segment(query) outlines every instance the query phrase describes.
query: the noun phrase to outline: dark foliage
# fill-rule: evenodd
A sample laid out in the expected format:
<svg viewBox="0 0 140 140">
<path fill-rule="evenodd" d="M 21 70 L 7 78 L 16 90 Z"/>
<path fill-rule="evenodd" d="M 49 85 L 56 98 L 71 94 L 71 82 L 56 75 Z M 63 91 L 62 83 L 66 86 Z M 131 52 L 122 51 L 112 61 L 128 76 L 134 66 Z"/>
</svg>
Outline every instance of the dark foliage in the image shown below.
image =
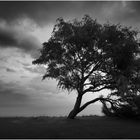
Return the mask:
<svg viewBox="0 0 140 140">
<path fill-rule="evenodd" d="M 135 118 L 140 119 L 140 95 L 138 95 L 136 96 L 126 97 L 125 100 L 121 100 L 123 99 L 121 98 L 115 102 L 115 105 L 114 103 L 112 108 L 112 106 L 110 107 L 109 108 L 105 102 L 103 104 L 102 111 L 105 115 L 110 116 L 116 116 L 130 118 Z"/>
</svg>

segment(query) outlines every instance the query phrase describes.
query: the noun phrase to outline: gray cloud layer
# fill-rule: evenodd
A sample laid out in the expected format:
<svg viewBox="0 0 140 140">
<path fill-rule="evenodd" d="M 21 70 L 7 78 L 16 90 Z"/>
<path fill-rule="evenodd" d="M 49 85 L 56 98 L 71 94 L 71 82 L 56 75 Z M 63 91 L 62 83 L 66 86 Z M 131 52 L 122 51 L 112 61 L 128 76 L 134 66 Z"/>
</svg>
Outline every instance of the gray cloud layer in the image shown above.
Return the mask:
<svg viewBox="0 0 140 140">
<path fill-rule="evenodd" d="M 137 1 L 132 2 L 126 1 L 128 2 L 116 1 L 91 1 L 87 2 L 83 1 L 60 1 L 62 2 L 54 1 L 43 1 L 41 2 L 37 1 L 31 2 L 26 1 L 22 2 L 16 2 L 0 2 L 0 18 L 5 19 L 10 22 L 17 19 L 28 17 L 32 19 L 39 25 L 44 25 L 48 23 L 49 22 L 55 22 L 56 18 L 61 17 L 67 18 L 83 16 L 83 14 L 89 14 L 94 17 L 97 18 L 104 19 L 107 17 L 111 18 L 115 20 L 116 19 L 119 21 L 124 20 L 124 18 L 130 20 L 136 18 L 138 19 L 136 20 L 140 20 L 139 15 L 140 11 L 139 6 L 140 6 L 140 2 L 135 2 Z M 109 12 L 111 12 L 112 16 L 108 15 Z M 135 10 L 135 12 L 132 12 L 132 9 Z"/>
<path fill-rule="evenodd" d="M 0 107 L 4 106 L 6 106 L 4 107 L 13 105 L 17 106 L 17 104 L 19 105 L 20 103 L 20 105 L 26 101 L 28 101 L 28 99 L 27 95 L 24 94 L 24 92 L 23 88 L 19 87 L 17 83 L 6 83 L 0 80 Z"/>
<path fill-rule="evenodd" d="M 6 71 L 9 72 L 15 72 L 17 71 L 10 68 L 6 68 Z"/>
<path fill-rule="evenodd" d="M 21 30 L 14 28 L 11 26 L 7 24 L 3 25 L 1 25 L 0 28 L 0 47 L 3 48 L 15 47 L 20 49 L 27 53 L 32 54 L 30 55 L 34 56 L 34 51 L 38 49 L 41 45 L 39 44 L 41 44 L 37 38 L 32 35 L 29 34 L 25 32 L 22 31 L 24 30 Z"/>
</svg>

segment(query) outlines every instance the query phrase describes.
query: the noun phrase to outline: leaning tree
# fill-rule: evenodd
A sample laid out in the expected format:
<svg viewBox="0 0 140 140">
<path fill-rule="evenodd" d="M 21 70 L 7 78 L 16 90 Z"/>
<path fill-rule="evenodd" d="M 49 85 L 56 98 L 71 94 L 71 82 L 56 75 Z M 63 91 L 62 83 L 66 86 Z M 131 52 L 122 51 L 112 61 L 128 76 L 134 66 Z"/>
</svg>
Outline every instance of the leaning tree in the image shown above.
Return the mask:
<svg viewBox="0 0 140 140">
<path fill-rule="evenodd" d="M 71 21 L 64 21 L 63 18 L 58 18 L 53 30 L 52 34 L 50 38 L 47 42 L 43 43 L 43 46 L 40 52 L 40 57 L 32 62 L 35 64 L 41 64 L 47 66 L 43 79 L 48 78 L 53 78 L 57 80 L 59 88 L 67 89 L 69 91 L 76 91 L 77 97 L 73 110 L 69 113 L 68 118 L 74 119 L 75 116 L 89 105 L 97 101 L 108 102 L 112 105 L 112 101 L 108 98 L 99 97 L 88 102 L 82 105 L 81 104 L 82 99 L 84 95 L 90 92 L 95 93 L 105 89 L 109 89 L 112 93 L 120 95 L 126 94 L 129 76 L 132 72 L 133 67 L 132 66 L 133 62 L 138 51 L 139 46 L 137 36 L 137 32 L 130 28 L 124 27 L 118 24 L 114 25 L 108 23 L 103 25 L 99 24 L 98 22 L 87 15 L 85 15 L 80 21 L 75 19 Z"/>
</svg>

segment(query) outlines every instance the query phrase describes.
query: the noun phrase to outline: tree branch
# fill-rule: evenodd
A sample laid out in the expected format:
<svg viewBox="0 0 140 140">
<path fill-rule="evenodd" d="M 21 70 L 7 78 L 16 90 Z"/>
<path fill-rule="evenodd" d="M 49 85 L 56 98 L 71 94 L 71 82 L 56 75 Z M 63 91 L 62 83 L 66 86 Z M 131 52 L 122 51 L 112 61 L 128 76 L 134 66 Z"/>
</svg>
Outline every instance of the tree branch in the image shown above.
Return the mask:
<svg viewBox="0 0 140 140">
<path fill-rule="evenodd" d="M 82 86 L 85 86 L 92 85 L 91 81 L 90 83 L 86 83 Z"/>
<path fill-rule="evenodd" d="M 90 87 L 87 89 L 83 91 L 83 95 L 84 94 L 87 92 L 98 92 L 104 89 L 107 89 L 112 87 L 110 86 L 105 86 L 99 89 L 95 89 L 94 87 Z"/>
<path fill-rule="evenodd" d="M 79 112 L 81 112 L 83 110 L 89 105 L 98 101 L 104 101 L 109 102 L 113 107 L 113 103 L 111 102 L 112 101 L 106 98 L 97 98 L 95 99 L 90 101 L 86 103 L 82 106 L 80 107 Z"/>
<path fill-rule="evenodd" d="M 99 61 L 98 61 L 92 69 L 87 76 L 84 77 L 84 80 L 86 80 L 95 70 L 99 67 L 103 60 Z"/>
</svg>

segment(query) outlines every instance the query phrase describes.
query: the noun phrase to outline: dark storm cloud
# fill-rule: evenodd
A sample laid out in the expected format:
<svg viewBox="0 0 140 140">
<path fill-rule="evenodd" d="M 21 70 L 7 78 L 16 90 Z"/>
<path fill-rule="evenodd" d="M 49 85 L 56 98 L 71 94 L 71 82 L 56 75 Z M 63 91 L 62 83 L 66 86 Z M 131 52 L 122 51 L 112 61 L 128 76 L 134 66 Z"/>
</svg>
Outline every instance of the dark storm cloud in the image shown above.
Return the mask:
<svg viewBox="0 0 140 140">
<path fill-rule="evenodd" d="M 46 83 L 42 83 L 41 80 L 40 76 L 39 78 L 34 79 L 26 86 L 23 85 L 18 82 L 8 82 L 8 83 L 1 80 L 0 81 L 0 108 L 3 104 L 3 106 L 11 106 L 11 105 L 15 106 L 19 105 L 26 104 L 26 102 L 30 101 L 31 97 L 36 98 L 41 97 L 41 98 L 45 97 L 49 98 L 53 96 L 53 94 L 57 92 L 56 90 L 56 86 L 53 82 L 49 81 L 49 82 L 46 86 Z M 42 95 L 42 93 L 46 93 L 46 95 Z"/>
<path fill-rule="evenodd" d="M 66 19 L 81 18 L 84 14 L 88 14 L 94 18 L 96 18 L 101 21 L 101 22 L 105 20 L 109 20 L 117 22 L 121 22 L 126 21 L 131 23 L 132 24 L 140 20 L 139 16 L 140 12 L 140 2 L 119 1 L 87 1 L 89 2 L 83 1 L 33 1 L 24 1 L 20 2 L 17 1 L 13 2 L 0 2 L 0 18 L 5 20 L 9 22 L 9 23 L 14 22 L 18 19 L 22 19 L 27 18 L 31 19 L 39 25 L 44 26 L 50 23 L 54 24 L 56 20 L 58 17 L 62 17 Z M 12 43 L 12 40 L 8 40 L 11 41 Z"/>
<path fill-rule="evenodd" d="M 18 84 L 19 83 L 13 82 L 11 82 L 7 83 L 1 80 L 0 81 L 0 94 L 4 95 L 9 94 L 22 94 L 23 92 L 22 86 L 21 88 Z"/>
<path fill-rule="evenodd" d="M 10 22 L 19 19 L 25 18 L 29 18 L 33 20 L 39 25 L 45 25 L 49 23 L 49 22 L 53 23 L 55 22 L 57 18 L 62 17 L 67 18 L 83 16 L 83 14 L 87 14 L 85 13 L 89 11 L 91 12 L 91 8 L 94 12 L 94 9 L 100 8 L 103 4 L 104 2 L 84 2 L 65 1 L 41 1 L 43 2 L 36 1 L 32 2 L 25 1 L 23 2 L 0 2 L 0 18 L 4 19 Z"/>
<path fill-rule="evenodd" d="M 24 62 L 16 61 L 21 64 L 25 67 L 31 66 L 31 64 L 27 63 L 22 63 Z"/>
<path fill-rule="evenodd" d="M 15 47 L 20 49 L 32 55 L 33 57 L 34 55 L 34 51 L 38 49 L 41 45 L 39 44 L 41 44 L 37 38 L 32 35 L 29 34 L 25 32 L 22 31 L 24 30 L 20 30 L 12 27 L 7 24 L 4 25 L 1 25 L 0 28 L 0 47 L 3 48 Z"/>
<path fill-rule="evenodd" d="M 0 28 L 0 45 L 5 46 L 9 46 L 9 43 L 12 47 L 13 46 L 16 44 L 15 41 L 15 37 L 12 35 L 16 33 L 12 32 L 14 31 L 10 31 L 5 29 Z"/>
<path fill-rule="evenodd" d="M 23 88 L 19 87 L 17 83 L 13 83 L 9 82 L 11 83 L 6 83 L 0 80 L 0 107 L 6 106 L 4 107 L 9 106 L 9 107 L 11 106 L 15 106 L 25 104 L 25 101 L 26 103 L 29 99 L 27 95 L 23 93 L 25 92 L 24 91 Z"/>
<path fill-rule="evenodd" d="M 25 65 L 24 69 L 32 73 L 36 73 L 43 74 L 45 73 L 45 68 L 42 66 L 36 67 L 34 68 L 26 66 L 28 67 L 26 67 Z"/>
<path fill-rule="evenodd" d="M 140 11 L 140 2 L 138 1 L 129 1 L 128 3 L 130 4 L 132 8 L 137 9 L 135 10 Z"/>
<path fill-rule="evenodd" d="M 54 23 L 55 21 L 58 17 L 71 18 L 77 18 L 81 17 L 85 14 L 89 14 L 97 18 L 101 13 L 104 6 L 108 7 L 112 6 L 112 5 L 117 2 L 109 2 L 99 1 L 101 2 L 95 1 L 91 1 L 87 2 L 83 1 L 61 1 L 46 1 L 38 2 L 40 1 L 29 2 L 25 1 L 27 2 L 0 2 L 0 18 L 4 19 L 10 22 L 18 19 L 25 18 L 27 17 L 32 19 L 39 25 L 45 25 L 49 23 L 49 22 Z M 105 18 L 103 14 L 101 18 Z"/>
<path fill-rule="evenodd" d="M 140 19 L 139 14 L 140 16 L 140 1 L 124 1 L 120 2 L 117 2 L 112 5 L 112 10 L 110 5 L 110 8 L 108 5 L 106 8 L 108 7 L 108 12 L 111 8 L 112 16 L 109 18 L 112 20 L 119 23 L 124 23 L 126 25 L 131 26 L 135 26 L 135 27 L 139 26 Z"/>
<path fill-rule="evenodd" d="M 15 70 L 10 68 L 6 68 L 6 71 L 9 72 L 17 72 Z"/>
<path fill-rule="evenodd" d="M 40 1 L 29 2 L 25 1 L 27 2 L 0 2 L 0 18 L 5 19 L 10 22 L 18 19 L 25 18 L 27 17 L 32 19 L 37 23 L 40 25 L 46 24 L 49 22 L 54 22 L 58 17 L 63 16 L 64 16 L 66 12 L 67 17 L 68 16 L 72 14 L 76 13 L 77 9 L 80 6 L 78 5 L 84 2 L 81 2 L 46 2 L 38 2 Z"/>
<path fill-rule="evenodd" d="M 139 25 L 140 26 L 139 24 L 140 20 L 140 1 L 130 1 L 132 2 L 128 2 L 128 6 L 130 7 L 132 12 L 130 13 L 132 14 L 127 14 L 127 18 L 131 20 L 128 21 L 130 21 L 135 25 Z M 124 17 L 125 17 L 125 16 L 124 15 Z"/>
</svg>

